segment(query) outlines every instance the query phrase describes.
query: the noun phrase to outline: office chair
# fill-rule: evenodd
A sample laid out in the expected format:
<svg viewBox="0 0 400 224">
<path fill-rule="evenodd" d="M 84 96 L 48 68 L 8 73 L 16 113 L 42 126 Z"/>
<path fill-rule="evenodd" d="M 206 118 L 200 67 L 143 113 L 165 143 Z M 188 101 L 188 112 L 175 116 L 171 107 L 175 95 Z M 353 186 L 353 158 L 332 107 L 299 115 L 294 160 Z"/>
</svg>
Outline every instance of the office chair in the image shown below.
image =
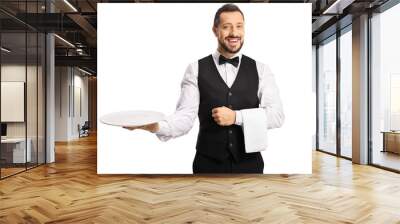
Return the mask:
<svg viewBox="0 0 400 224">
<path fill-rule="evenodd" d="M 88 133 L 90 128 L 89 121 L 85 121 L 84 125 L 83 126 L 79 128 L 79 124 L 78 126 L 79 132 L 79 138 L 82 137 L 86 137 L 90 134 Z"/>
</svg>

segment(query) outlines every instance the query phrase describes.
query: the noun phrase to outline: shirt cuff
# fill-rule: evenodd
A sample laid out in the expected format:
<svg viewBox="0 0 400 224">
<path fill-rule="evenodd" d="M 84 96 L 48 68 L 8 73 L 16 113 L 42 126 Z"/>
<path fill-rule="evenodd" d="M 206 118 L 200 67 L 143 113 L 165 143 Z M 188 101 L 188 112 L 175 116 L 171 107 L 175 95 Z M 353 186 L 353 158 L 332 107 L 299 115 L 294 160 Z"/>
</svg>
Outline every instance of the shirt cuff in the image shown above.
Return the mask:
<svg viewBox="0 0 400 224">
<path fill-rule="evenodd" d="M 235 122 L 236 125 L 242 126 L 243 122 L 242 117 L 242 112 L 239 110 L 235 110 L 236 117 Z"/>
<path fill-rule="evenodd" d="M 156 136 L 162 141 L 166 141 L 170 139 L 169 133 L 170 133 L 169 129 L 169 125 L 168 125 L 167 121 L 163 120 L 159 122 L 158 121 L 159 126 L 159 130 L 155 132 Z"/>
</svg>

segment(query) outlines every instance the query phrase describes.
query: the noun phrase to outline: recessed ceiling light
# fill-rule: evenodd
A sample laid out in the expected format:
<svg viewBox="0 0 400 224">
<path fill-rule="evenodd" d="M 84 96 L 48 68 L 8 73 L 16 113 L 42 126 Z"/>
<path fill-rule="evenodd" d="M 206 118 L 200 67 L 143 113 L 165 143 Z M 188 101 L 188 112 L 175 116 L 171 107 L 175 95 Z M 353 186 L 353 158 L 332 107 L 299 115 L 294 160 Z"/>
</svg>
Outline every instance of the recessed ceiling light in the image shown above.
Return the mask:
<svg viewBox="0 0 400 224">
<path fill-rule="evenodd" d="M 354 2 L 356 0 L 337 0 L 327 8 L 322 14 L 342 14 L 344 9 Z"/>
<path fill-rule="evenodd" d="M 64 0 L 64 1 L 73 11 L 78 12 L 78 10 L 69 2 L 67 1 L 69 0 Z"/>
<path fill-rule="evenodd" d="M 89 75 L 92 76 L 92 74 L 87 71 L 82 69 L 78 67 L 78 71 L 79 70 L 84 73 Z"/>
<path fill-rule="evenodd" d="M 75 48 L 75 45 L 74 45 L 70 42 L 60 36 L 56 34 L 53 35 L 68 45 L 74 48 Z"/>
<path fill-rule="evenodd" d="M 3 51 L 7 53 L 10 53 L 12 51 L 4 47 L 1 47 L 1 51 Z"/>
</svg>

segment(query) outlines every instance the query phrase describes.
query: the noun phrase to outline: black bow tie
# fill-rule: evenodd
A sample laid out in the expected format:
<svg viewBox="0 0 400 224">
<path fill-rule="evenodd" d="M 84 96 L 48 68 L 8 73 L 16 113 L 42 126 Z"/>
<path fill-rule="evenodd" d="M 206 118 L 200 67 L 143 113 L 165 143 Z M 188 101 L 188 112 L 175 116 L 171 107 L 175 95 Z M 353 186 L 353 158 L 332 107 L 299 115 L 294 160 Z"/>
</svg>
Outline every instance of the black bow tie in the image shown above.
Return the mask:
<svg viewBox="0 0 400 224">
<path fill-rule="evenodd" d="M 239 57 L 237 56 L 233 58 L 230 59 L 226 58 L 222 55 L 220 55 L 219 58 L 219 63 L 220 65 L 225 63 L 229 63 L 236 67 L 238 66 L 239 62 Z"/>
</svg>

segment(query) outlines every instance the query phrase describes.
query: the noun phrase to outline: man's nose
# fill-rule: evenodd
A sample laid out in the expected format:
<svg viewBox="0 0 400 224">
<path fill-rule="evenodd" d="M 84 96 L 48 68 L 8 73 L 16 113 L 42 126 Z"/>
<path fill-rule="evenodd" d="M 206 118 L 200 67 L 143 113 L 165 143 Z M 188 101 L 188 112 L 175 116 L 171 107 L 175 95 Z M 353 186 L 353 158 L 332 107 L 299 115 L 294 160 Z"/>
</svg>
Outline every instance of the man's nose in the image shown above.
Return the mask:
<svg viewBox="0 0 400 224">
<path fill-rule="evenodd" d="M 236 36 L 234 37 L 239 36 L 239 32 L 237 28 L 235 27 L 233 27 L 230 31 L 230 35 L 232 36 Z"/>
</svg>

